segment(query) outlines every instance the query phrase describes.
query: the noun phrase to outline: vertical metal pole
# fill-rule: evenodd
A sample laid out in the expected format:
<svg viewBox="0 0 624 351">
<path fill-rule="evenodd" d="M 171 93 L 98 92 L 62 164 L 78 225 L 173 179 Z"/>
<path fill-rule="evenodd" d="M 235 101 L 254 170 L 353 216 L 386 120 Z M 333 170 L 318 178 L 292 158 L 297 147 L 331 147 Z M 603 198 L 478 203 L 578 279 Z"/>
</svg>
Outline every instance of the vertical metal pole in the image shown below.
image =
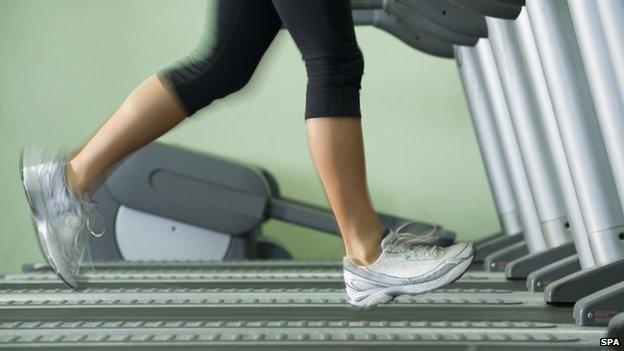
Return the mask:
<svg viewBox="0 0 624 351">
<path fill-rule="evenodd" d="M 567 219 L 563 203 L 560 186 L 555 173 L 553 162 L 543 129 L 540 124 L 535 98 L 529 88 L 528 75 L 526 71 L 526 65 L 521 55 L 518 42 L 512 21 L 492 18 L 487 18 L 490 42 L 509 108 L 511 118 L 520 152 L 526 171 L 539 217 L 545 241 L 548 247 L 555 247 L 571 241 L 570 235 L 566 225 Z"/>
<path fill-rule="evenodd" d="M 484 79 L 489 100 L 502 149 L 517 203 L 525 240 L 531 253 L 545 250 L 546 246 L 541 230 L 537 212 L 527 177 L 526 172 L 517 143 L 503 90 L 490 45 L 488 39 L 480 39 L 477 45 L 469 52 L 476 55 L 478 62 L 478 67 Z"/>
<path fill-rule="evenodd" d="M 595 2 L 597 7 L 603 29 L 605 34 L 609 52 L 612 61 L 616 79 L 618 83 L 621 101 L 624 101 L 624 65 L 620 64 L 622 62 L 624 54 L 624 20 L 624 2 L 620 0 L 601 0 Z"/>
<path fill-rule="evenodd" d="M 526 10 L 525 8 L 514 23 L 519 45 L 521 49 L 521 53 L 526 65 L 530 87 L 536 100 L 536 105 L 551 153 L 561 188 L 567 215 L 570 222 L 570 228 L 573 236 L 581 267 L 588 268 L 595 265 L 580 207 L 562 142 L 552 104 L 546 83 L 533 33 Z"/>
<path fill-rule="evenodd" d="M 624 204 L 624 102 L 621 98 L 620 89 L 616 80 L 614 69 L 615 65 L 623 66 L 622 58 L 614 62 L 611 58 L 595 0 L 569 0 L 568 3 L 578 40 L 579 46 L 598 118 L 604 142 L 621 204 Z M 624 31 L 619 35 L 624 37 Z"/>
<path fill-rule="evenodd" d="M 572 176 L 596 265 L 603 265 L 624 257 L 624 248 L 618 236 L 624 228 L 624 218 L 602 139 L 576 39 L 568 8 L 566 2 L 555 0 L 527 0 L 527 7 L 547 83 Z"/>
<path fill-rule="evenodd" d="M 510 181 L 509 176 L 501 150 L 501 144 L 494 123 L 491 109 L 487 98 L 485 84 L 481 75 L 474 62 L 470 61 L 472 57 L 466 51 L 472 49 L 456 45 L 455 50 L 457 63 L 460 76 L 483 161 L 503 233 L 507 235 L 519 234 L 522 230 L 516 205 L 516 201 Z"/>
</svg>

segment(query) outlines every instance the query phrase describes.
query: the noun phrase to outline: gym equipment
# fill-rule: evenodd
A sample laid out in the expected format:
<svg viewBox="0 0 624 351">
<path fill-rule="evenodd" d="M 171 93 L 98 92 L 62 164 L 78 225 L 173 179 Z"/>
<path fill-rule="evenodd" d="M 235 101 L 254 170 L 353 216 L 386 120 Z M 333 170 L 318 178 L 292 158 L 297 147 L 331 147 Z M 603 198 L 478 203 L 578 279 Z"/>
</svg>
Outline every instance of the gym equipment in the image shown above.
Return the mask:
<svg viewBox="0 0 624 351">
<path fill-rule="evenodd" d="M 508 236 L 494 236 L 483 240 L 478 243 L 481 253 L 477 259 L 485 262 L 487 269 L 501 269 L 507 267 L 507 277 L 514 279 L 523 279 L 532 271 L 552 260 L 570 255 L 574 249 L 572 244 L 544 252 L 545 244 L 536 233 L 541 230 L 536 221 L 536 213 L 540 213 L 542 222 L 547 222 L 545 228 L 548 232 L 546 238 L 549 247 L 557 247 L 563 242 L 570 241 L 564 227 L 566 223 L 558 195 L 552 192 L 548 185 L 553 184 L 552 171 L 540 172 L 550 167 L 540 167 L 539 163 L 546 165 L 543 148 L 531 148 L 543 142 L 533 143 L 542 140 L 534 123 L 529 123 L 531 115 L 527 115 L 526 107 L 531 106 L 517 103 L 522 91 L 527 91 L 526 85 L 517 80 L 518 76 L 506 78 L 502 86 L 491 77 L 498 74 L 490 71 L 492 66 L 506 62 L 500 55 L 507 55 L 513 59 L 516 55 L 508 55 L 501 46 L 509 44 L 506 37 L 493 39 L 491 34 L 490 39 L 493 43 L 496 60 L 489 60 L 489 50 L 481 48 L 481 60 L 488 60 L 488 66 L 482 66 L 485 76 L 485 84 L 490 86 L 488 92 L 494 108 L 492 112 L 503 141 L 507 165 L 511 170 L 513 187 L 498 191 L 499 195 L 494 191 L 495 198 L 499 198 L 516 193 L 524 228 L 529 239 L 530 251 L 520 243 L 524 238 L 516 233 L 507 231 Z M 515 6 L 503 5 L 494 1 L 454 1 L 459 4 L 474 11 L 504 19 L 516 19 L 520 14 L 524 1 L 504 1 Z M 497 164 L 502 168 L 500 159 L 488 162 L 487 150 L 501 150 L 500 141 L 494 140 L 493 133 L 487 133 L 487 120 L 485 123 L 486 132 L 482 132 L 484 141 L 480 143 L 488 173 L 497 174 L 500 183 L 502 171 L 496 169 Z M 514 122 L 526 128 L 513 128 L 507 119 L 519 115 L 520 119 L 514 117 Z M 508 21 L 488 17 L 488 22 L 501 25 Z M 505 107 L 507 98 L 501 92 L 509 90 L 511 106 Z M 528 186 L 536 187 L 534 200 L 527 190 Z M 538 162 L 538 164 L 528 164 L 525 168 L 519 159 Z M 512 73 L 518 67 L 511 64 L 511 72 L 502 68 L 501 72 Z M 496 261 L 497 255 L 503 255 L 506 259 Z M 517 87 L 521 89 L 518 96 L 513 92 Z M 537 209 L 533 203 L 535 199 L 539 200 Z M 465 85 L 475 85 L 469 80 Z M 517 137 L 520 143 L 512 141 Z M 485 255 L 492 255 L 487 261 Z M 483 106 L 473 108 L 483 110 Z M 476 128 L 480 121 L 475 121 Z M 509 86 L 518 83 L 515 87 Z M 525 256 L 531 251 L 531 255 Z M 511 265 L 506 264 L 513 261 Z"/>
<path fill-rule="evenodd" d="M 611 21 L 614 15 L 624 15 L 624 6 L 613 1 L 605 1 L 600 4 L 586 1 L 568 1 L 570 11 L 584 68 L 587 74 L 587 83 L 590 91 L 614 183 L 620 208 L 624 203 L 624 182 L 621 178 L 624 174 L 624 152 L 622 148 L 621 134 L 624 129 L 622 118 L 624 111 L 624 86 L 618 77 L 622 79 L 619 58 L 613 55 L 622 42 L 619 34 L 613 31 L 622 28 L 621 24 Z M 624 300 L 624 274 L 619 273 L 624 266 L 624 227 L 624 220 L 621 216 L 610 219 L 615 223 L 619 223 L 620 227 L 606 233 L 592 233 L 591 243 L 594 250 L 600 252 L 608 250 L 598 262 L 602 266 L 589 268 L 586 273 L 578 273 L 564 284 L 582 289 L 584 285 L 596 281 L 605 289 L 582 299 L 575 308 L 575 319 L 577 324 L 593 325 L 607 321 L 619 312 L 609 308 Z M 556 286 L 548 291 L 556 296 L 559 292 Z"/>
<path fill-rule="evenodd" d="M 552 303 L 569 302 L 577 301 L 578 300 L 573 299 L 583 296 L 599 289 L 607 287 L 614 283 L 622 280 L 618 274 L 611 274 L 610 280 L 605 278 L 603 282 L 600 282 L 607 274 L 604 269 L 594 269 L 591 273 L 583 275 L 589 278 L 578 283 L 579 276 L 584 274 L 579 274 L 559 281 L 554 286 L 547 288 L 547 300 Z M 582 315 L 582 311 L 587 308 L 586 304 L 590 301 L 599 301 L 607 305 L 611 304 L 611 311 L 617 311 L 621 310 L 622 306 L 616 307 L 613 304 L 617 305 L 617 296 L 621 296 L 621 293 L 617 285 L 591 295 L 583 299 L 578 301 L 576 309 L 577 322 L 586 325 L 592 322 L 585 320 L 581 320 L 578 316 Z M 583 245 L 583 241 L 579 239 L 579 243 L 576 244 L 578 251 L 583 252 L 577 257 L 591 257 L 591 251 L 586 250 L 587 246 Z M 549 293 L 557 291 L 559 287 L 565 287 L 567 292 L 575 296 L 568 299 L 562 297 L 566 294 L 559 292 L 556 294 L 551 294 Z M 545 10 L 541 13 L 550 15 L 555 14 L 565 13 L 565 11 L 556 11 L 551 9 L 549 10 Z M 574 262 L 574 259 L 570 259 L 570 257 L 566 257 L 563 261 L 567 264 L 566 268 L 570 273 L 569 268 L 572 267 L 571 262 Z M 583 289 L 583 288 L 588 286 L 587 281 L 598 282 L 596 285 L 590 285 L 592 288 L 591 292 Z M 595 311 L 601 311 L 594 306 L 594 312 L 588 312 L 587 315 L 591 319 L 591 316 L 602 315 L 599 313 L 595 313 Z M 570 184 L 570 181 L 560 176 L 565 170 L 560 170 L 557 175 L 563 179 L 561 183 Z M 614 246 L 611 251 L 617 251 L 618 244 L 612 242 Z M 569 44 L 574 41 L 568 40 L 565 44 Z M 560 269 L 556 272 L 564 272 L 565 270 Z M 577 283 L 568 282 L 568 279 L 572 279 L 569 281 L 576 281 Z M 513 61 L 513 57 L 505 59 Z M 548 23 L 556 22 L 551 19 Z M 581 230 L 577 231 L 577 235 L 582 232 Z M 488 18 L 488 22 L 492 22 L 494 21 Z M 615 207 L 617 213 L 621 212 Z M 555 262 L 555 266 L 561 262 Z M 550 273 L 551 274 L 556 270 L 551 270 Z M 513 96 L 514 100 L 519 97 Z M 594 319 L 594 322 L 599 323 L 596 319 Z M 550 38 L 550 40 L 557 40 L 554 38 Z M 544 48 L 544 52 L 549 49 Z M 615 272 L 613 268 L 610 272 Z M 605 306 L 601 306 L 603 311 Z M 566 251 L 562 252 L 562 257 L 565 252 Z M 506 61 L 504 59 L 498 61 Z M 613 218 L 617 220 L 617 216 Z M 575 223 L 579 223 L 578 219 Z M 567 198 L 572 200 L 572 197 Z M 574 214 L 581 212 L 577 211 Z M 593 140 L 600 140 L 597 138 Z M 582 167 L 578 169 L 585 168 L 586 167 Z M 504 42 L 507 44 L 510 42 Z M 564 116 L 566 114 L 560 114 Z M 569 248 L 573 248 L 570 245 Z M 568 253 L 572 253 L 569 250 Z M 514 68 L 507 68 L 510 69 Z"/>
<path fill-rule="evenodd" d="M 603 20 L 608 11 L 614 11 L 614 14 L 624 15 L 624 6 L 614 1 L 608 0 L 599 5 L 600 2 L 582 0 L 568 2 L 578 42 L 584 68 L 587 74 L 588 83 L 605 147 L 620 203 L 624 203 L 624 141 L 621 137 L 621 132 L 624 128 L 624 91 L 624 85 L 618 86 L 616 66 L 621 66 L 619 57 L 610 55 L 610 46 L 615 49 L 622 32 L 610 41 L 605 33 L 612 26 L 621 29 L 622 25 Z M 602 12 L 598 11 L 600 5 L 604 8 Z"/>
<path fill-rule="evenodd" d="M 524 127 L 514 129 L 515 135 L 525 138 L 525 142 L 520 144 L 524 163 L 531 165 L 531 161 L 539 161 L 539 154 L 544 155 L 544 136 L 538 136 L 541 127 L 547 133 L 549 147 L 554 154 L 554 162 L 558 179 L 565 195 L 567 212 L 575 214 L 575 224 L 572 229 L 581 246 L 586 239 L 580 228 L 584 228 L 580 219 L 578 205 L 574 206 L 576 201 L 567 163 L 561 145 L 557 146 L 559 135 L 553 122 L 546 118 L 542 125 L 535 121 L 531 121 L 531 116 L 537 116 L 535 108 L 543 115 L 548 115 L 550 104 L 543 80 L 539 60 L 535 60 L 536 53 L 535 45 L 532 41 L 532 32 L 525 13 L 520 15 L 515 23 L 489 18 L 491 40 L 497 48 L 493 51 L 497 56 L 495 60 L 488 59 L 489 54 L 483 50 L 481 66 L 489 66 L 495 63 L 503 66 L 499 68 L 507 83 L 502 85 L 508 94 L 507 98 L 498 96 L 500 89 L 493 78 L 488 91 L 492 101 L 499 101 L 495 115 L 499 118 L 511 112 L 515 124 Z M 525 203 L 536 202 L 540 207 L 538 212 L 542 222 L 540 227 L 533 225 L 529 234 L 544 228 L 544 237 L 551 249 L 534 253 L 525 257 L 519 258 L 506 266 L 506 276 L 513 279 L 526 278 L 533 270 L 563 258 L 568 266 L 554 270 L 536 272 L 544 278 L 532 276 L 530 280 L 536 284 L 531 285 L 532 291 L 540 290 L 548 282 L 578 268 L 578 263 L 566 259 L 575 252 L 575 247 L 570 241 L 567 231 L 568 224 L 561 203 L 560 195 L 549 190 L 558 189 L 551 171 L 547 173 L 549 161 L 541 161 L 542 165 L 535 164 L 526 168 L 529 179 L 536 199 L 526 199 Z M 524 59 L 532 64 L 519 63 L 519 48 L 523 49 Z M 534 101 L 531 91 L 541 91 L 537 104 Z M 505 111 L 504 100 L 511 101 L 509 112 Z M 542 147 L 535 150 L 530 149 L 541 144 Z M 518 167 L 514 174 L 522 173 Z M 585 258 L 591 260 L 591 255 L 584 255 Z M 507 132 L 507 136 L 513 136 L 513 132 Z M 528 72 L 522 71 L 523 66 Z"/>
<path fill-rule="evenodd" d="M 563 176 L 567 168 L 563 166 L 565 155 L 552 155 L 548 145 L 546 133 L 530 81 L 527 65 L 523 59 L 514 21 L 487 18 L 495 60 L 502 80 L 505 94 L 509 105 L 510 117 L 518 144 L 519 150 L 533 196 L 531 200 L 535 205 L 540 228 L 545 240 L 543 248 L 534 250 L 532 255 L 517 259 L 506 266 L 506 275 L 510 278 L 526 278 L 531 271 L 576 253 L 570 232 L 568 219 L 563 201 L 562 189 L 565 184 L 565 191 L 574 191 L 571 182 L 561 184 L 556 176 Z M 556 172 L 555 165 L 563 168 Z M 564 158 L 555 161 L 555 156 Z"/>
<path fill-rule="evenodd" d="M 480 116 L 478 111 L 483 109 L 483 96 L 475 97 L 475 94 L 479 95 L 484 87 L 475 87 L 475 81 L 462 79 L 469 105 L 476 105 L 470 108 L 479 144 L 484 161 L 503 231 L 506 235 L 494 235 L 477 243 L 477 254 L 475 260 L 478 264 L 484 262 L 486 257 L 500 249 L 516 244 L 522 240 L 523 236 L 519 235 L 521 230 L 518 218 L 518 211 L 516 207 L 516 201 L 504 160 L 500 152 L 501 148 L 497 133 L 489 120 L 483 120 Z M 453 27 L 453 23 L 457 23 L 455 14 L 473 13 L 468 17 L 475 17 L 475 13 L 455 5 L 451 2 L 437 2 L 439 11 L 429 11 L 430 16 L 435 20 L 449 27 Z M 491 258 L 486 265 L 488 269 L 503 267 L 510 260 L 527 253 L 527 249 L 520 245 L 515 245 L 513 249 L 501 257 Z M 471 89 L 476 89 L 477 93 L 470 93 Z M 472 19 L 471 23 L 480 23 Z M 460 75 L 463 75 L 460 64 Z M 483 16 L 478 16 L 484 22 Z M 461 60 L 458 54 L 458 62 Z M 487 28 L 483 22 L 483 27 Z"/>
<path fill-rule="evenodd" d="M 553 157 L 555 169 L 561 190 L 565 207 L 569 222 L 565 225 L 569 227 L 574 240 L 574 244 L 579 252 L 591 252 L 587 235 L 569 166 L 555 116 L 549 93 L 530 22 L 526 11 L 523 11 L 515 22 L 516 32 L 522 55 L 529 78 L 530 88 L 533 92 L 534 101 L 541 117 L 542 126 L 547 136 L 548 146 Z M 555 263 L 546 266 L 538 271 L 535 276 L 529 275 L 529 289 L 541 291 L 546 283 L 576 271 L 580 270 L 579 256 L 574 257 L 570 256 Z M 592 255 L 586 254 L 580 256 L 586 266 L 594 264 Z"/>
<path fill-rule="evenodd" d="M 528 1 L 527 6 L 530 19 L 535 32 L 540 34 L 535 37 L 549 92 L 552 99 L 555 115 L 563 143 L 587 233 L 589 243 L 587 247 L 577 247 L 580 259 L 582 250 L 590 250 L 594 259 L 594 267 L 581 260 L 582 270 L 550 284 L 546 289 L 546 301 L 563 300 L 569 297 L 568 293 L 584 292 L 583 287 L 588 285 L 601 289 L 622 281 L 621 276 L 605 274 L 611 271 L 605 268 L 609 265 L 619 265 L 624 257 L 624 245 L 619 234 L 623 231 L 624 218 L 621 205 L 618 200 L 614 179 L 610 173 L 603 171 L 610 168 L 597 120 L 588 82 L 585 75 L 579 75 L 583 70 L 581 54 L 575 40 L 563 40 L 559 38 L 574 38 L 574 26 L 565 2 L 545 1 Z M 562 293 L 560 289 L 565 289 L 567 293 Z"/>
</svg>

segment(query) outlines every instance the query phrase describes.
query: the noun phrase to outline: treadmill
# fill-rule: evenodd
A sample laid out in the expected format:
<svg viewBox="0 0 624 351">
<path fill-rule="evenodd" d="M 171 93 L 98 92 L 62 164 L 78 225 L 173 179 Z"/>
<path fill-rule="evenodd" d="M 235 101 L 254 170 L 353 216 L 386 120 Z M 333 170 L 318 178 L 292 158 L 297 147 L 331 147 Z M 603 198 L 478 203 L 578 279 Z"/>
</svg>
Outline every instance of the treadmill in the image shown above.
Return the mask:
<svg viewBox="0 0 624 351">
<path fill-rule="evenodd" d="M 239 180 L 244 175 L 247 179 L 240 184 L 251 183 L 250 179 L 262 172 L 245 169 L 247 175 L 234 168 L 239 165 L 226 164 L 215 158 L 210 158 L 164 145 L 155 144 L 145 148 L 128 159 L 108 178 L 98 199 L 108 222 L 107 233 L 116 230 L 116 235 L 109 236 L 109 241 L 117 238 L 117 243 L 104 242 L 100 239 L 91 240 L 91 248 L 95 260 L 100 261 L 108 258 L 111 247 L 122 246 L 118 242 L 130 239 L 139 244 L 139 250 L 150 252 L 154 251 L 152 246 L 147 247 L 140 244 L 153 239 L 145 238 L 141 240 L 133 237 L 144 225 L 136 225 L 142 221 L 150 224 L 136 208 L 149 212 L 150 216 L 173 213 L 181 218 L 184 214 L 186 223 L 203 219 L 201 226 L 223 231 L 226 227 L 231 233 L 231 223 L 244 228 L 237 231 L 246 232 L 251 228 L 246 223 L 252 220 L 252 226 L 256 225 L 255 218 L 265 218 L 265 207 L 270 216 L 301 224 L 305 223 L 318 229 L 336 230 L 330 212 L 316 209 L 305 208 L 291 200 L 275 197 L 261 198 L 260 194 L 241 194 L 250 190 L 241 185 L 232 185 L 232 179 Z M 380 27 L 391 28 L 401 28 L 398 21 L 385 12 L 375 11 L 372 16 L 356 14 L 356 21 L 361 22 L 368 20 Z M 502 276 L 495 276 L 493 281 L 487 277 L 477 275 L 463 279 L 466 287 L 489 285 L 483 288 L 496 287 L 505 281 Z M 453 54 L 450 44 L 436 40 L 432 35 L 428 42 L 429 51 L 434 53 L 445 52 L 447 56 Z M 436 32 L 440 27 L 431 22 L 427 25 L 420 14 L 419 22 L 410 27 L 418 29 L 423 23 Z M 176 228 L 178 236 L 182 225 L 166 223 L 158 226 L 168 232 L 169 227 Z M 472 44 L 476 43 L 476 39 L 465 39 L 457 33 L 448 40 L 458 38 Z M 398 219 L 386 215 L 381 218 L 386 223 L 398 223 Z M 506 288 L 524 289 L 522 284 L 504 284 Z M 215 205 L 219 211 L 208 218 L 200 216 L 205 212 L 212 213 Z M 120 228 L 132 228 L 128 235 L 120 235 Z M 428 34 L 424 31 L 418 35 L 422 41 Z M 170 247 L 159 245 L 164 251 L 171 251 Z M 342 286 L 341 280 L 330 284 Z M 243 174 L 233 178 L 234 171 Z M 188 196 L 179 195 L 184 190 Z M 198 183 L 199 178 L 203 180 L 203 184 Z M 403 36 L 407 41 L 410 36 Z M 153 230 L 148 234 L 153 237 Z M 116 257 L 122 256 L 113 252 Z M 186 177 L 178 176 L 185 173 Z"/>
<path fill-rule="evenodd" d="M 464 279 L 459 282 L 458 281 L 458 285 L 465 286 L 459 283 L 465 283 L 467 287 L 474 288 L 472 287 L 491 288 L 492 286 L 496 287 L 511 288 L 514 286 L 510 284 L 506 286 L 504 284 L 500 285 L 498 284 L 502 281 L 494 279 L 494 281 L 480 281 L 483 276 L 475 278 L 476 277 L 472 277 L 473 279 Z M 333 273 L 333 279 L 328 279 L 331 281 L 327 284 L 335 286 L 341 284 L 339 277 L 336 277 L 336 273 Z M 387 11 L 398 10 L 403 11 L 404 15 L 406 13 L 405 9 L 399 7 L 399 8 L 387 6 Z M 482 67 L 487 66 L 489 62 L 491 67 L 491 62 L 486 61 L 482 62 Z M 478 79 L 464 79 L 465 82 L 470 80 L 474 81 L 478 81 Z M 163 159 L 162 154 L 161 156 L 153 157 L 151 158 L 159 159 Z M 140 168 L 143 169 L 150 169 L 143 164 Z M 332 276 L 332 272 L 328 274 L 330 275 L 326 275 L 325 278 L 328 278 Z M 530 216 L 524 216 L 529 218 L 529 220 L 537 221 L 533 218 L 530 218 Z M 522 290 L 522 285 L 517 283 L 516 287 L 520 287 Z M 484 113 L 477 114 L 473 113 L 473 115 L 483 115 Z M 182 159 L 181 155 L 180 157 L 176 157 L 176 159 Z M 129 176 L 125 176 L 124 179 L 130 178 Z M 470 278 L 470 275 L 467 275 L 466 278 Z M 181 167 L 171 167 L 178 169 Z M 132 186 L 132 188 L 137 188 L 136 186 Z M 488 90 L 496 90 L 491 88 Z M 198 162 L 190 162 L 195 164 Z M 169 186 L 170 188 L 174 188 L 173 186 Z M 535 234 L 539 231 L 535 230 Z M 516 161 L 518 158 L 516 155 Z M 519 166 L 518 169 L 522 169 Z M 520 189 L 524 189 L 521 186 Z M 529 224 L 533 224 L 530 221 Z M 558 222 L 561 223 L 560 219 Z M 483 55 L 486 57 L 488 55 Z M 525 179 L 525 184 L 527 183 Z M 531 209 L 530 207 L 528 213 Z M 536 215 L 532 217 L 537 217 Z M 520 191 L 517 193 L 521 193 Z M 43 282 L 40 284 L 44 284 Z M 490 283 L 494 283 L 493 285 Z M 44 280 L 46 279 L 41 278 Z M 405 17 L 405 15 L 402 16 Z M 475 89 L 472 90 L 475 91 Z M 513 131 L 510 132 L 513 133 Z M 522 180 L 519 181 L 522 182 Z M 535 227 L 535 225 L 532 226 Z M 385 17 L 380 17 L 383 18 Z M 510 139 L 512 138 L 507 138 Z"/>
<path fill-rule="evenodd" d="M 439 36 L 448 42 L 440 42 L 436 44 L 439 47 L 445 47 L 450 48 L 450 42 L 455 41 L 472 43 L 476 43 L 476 40 L 469 40 L 462 38 L 462 35 L 445 35 L 451 30 L 439 31 L 440 26 L 448 22 L 440 21 L 440 25 L 431 24 L 427 24 L 423 17 L 434 16 L 434 14 L 444 12 L 446 16 L 453 17 L 451 23 L 457 23 L 458 16 L 470 16 L 471 20 L 466 22 L 477 24 L 476 29 L 470 27 L 464 30 L 467 32 L 486 32 L 480 28 L 480 24 L 485 25 L 485 21 L 482 16 L 468 12 L 449 3 L 445 4 L 441 2 L 430 2 L 431 10 L 427 13 L 419 14 L 414 10 L 398 3 L 392 2 L 385 2 L 385 10 L 376 10 L 372 16 L 368 15 L 370 21 L 379 27 L 390 29 L 398 24 L 402 25 L 408 29 L 423 31 L 418 35 L 422 39 L 427 34 L 432 35 L 439 32 Z M 153 174 L 152 169 L 174 169 L 179 173 L 186 173 L 191 174 L 195 180 L 202 174 L 212 174 L 216 172 L 205 170 L 201 172 L 196 172 L 192 169 L 186 170 L 183 164 L 190 164 L 195 165 L 201 163 L 199 156 L 186 155 L 174 149 L 169 150 L 166 146 L 159 146 L 154 152 L 148 149 L 149 155 L 131 163 L 132 158 L 122 165 L 124 172 L 118 171 L 113 175 L 120 174 L 119 178 L 111 177 L 113 186 L 115 188 L 115 180 L 120 179 L 119 183 L 126 183 L 119 187 L 117 193 L 122 194 L 129 194 L 126 198 L 131 200 L 125 200 L 131 203 L 133 193 L 129 189 L 140 190 L 139 193 L 150 193 L 142 184 L 147 182 L 143 180 L 149 178 L 140 173 Z M 490 160 L 488 170 L 494 170 L 489 172 L 491 182 L 494 193 L 504 200 L 496 203 L 509 203 L 510 196 L 506 194 L 513 196 L 512 189 L 505 189 L 508 184 L 503 182 L 506 178 L 506 170 L 501 163 L 502 156 L 496 151 L 500 149 L 492 121 L 486 119 L 493 114 L 483 110 L 482 104 L 475 107 L 470 106 L 474 111 L 472 113 L 484 158 L 487 165 Z M 458 285 L 471 288 L 475 287 L 488 288 L 502 288 L 518 290 L 523 290 L 525 285 L 521 282 L 508 283 L 504 277 L 500 275 L 492 275 L 468 274 L 458 282 Z M 481 81 L 481 77 L 470 77 L 462 79 L 466 84 L 466 88 L 467 94 L 478 94 L 481 90 L 497 91 L 498 86 L 481 88 L 486 84 L 479 85 L 475 88 L 474 84 Z M 527 231 L 526 234 L 543 242 L 542 233 L 538 230 Z M 171 203 L 171 200 L 164 201 L 161 197 L 158 201 L 152 200 L 156 197 L 150 195 L 146 197 L 145 202 L 150 204 L 158 202 Z M 517 152 L 516 153 L 516 163 L 511 165 L 516 167 L 518 175 L 524 173 L 522 166 L 518 161 Z M 336 278 L 334 273 L 333 281 L 326 283 L 335 286 L 342 286 L 342 282 Z M 356 21 L 363 23 L 366 19 L 366 13 L 363 14 L 356 14 Z M 483 101 L 485 98 L 481 96 L 469 96 L 469 103 L 472 101 Z M 389 14 L 400 13 L 403 20 L 402 22 L 397 19 L 392 19 Z M 180 187 L 174 183 L 170 183 L 162 188 L 177 189 Z M 230 207 L 237 209 L 245 208 L 240 203 L 231 202 L 236 204 Z M 521 177 L 515 177 L 521 180 L 516 182 L 526 187 L 526 181 Z M 175 159 L 177 164 L 170 163 L 166 166 L 162 166 L 168 162 L 167 158 Z M 220 198 L 228 199 L 221 188 L 219 193 Z M 139 179 L 140 183 L 134 184 L 130 181 L 133 177 Z M 210 208 L 208 204 L 199 206 L 195 204 L 194 207 L 199 208 Z M 506 124 L 508 133 L 513 133 L 510 124 Z M 409 13 L 417 13 L 410 22 Z M 437 6 L 446 6 L 441 12 L 439 8 L 435 11 Z M 203 195 L 202 199 L 214 197 L 217 196 Z M 481 66 L 491 65 L 491 62 L 483 62 Z M 440 52 L 444 49 L 429 50 L 435 52 Z M 434 39 L 429 39 L 429 43 L 435 43 Z M 330 280 L 331 274 L 325 276 L 325 278 Z M 545 235 L 553 236 L 553 233 L 545 233 Z M 192 191 L 196 193 L 200 193 L 197 189 Z M 128 164 L 136 164 L 136 166 L 128 166 Z M 229 218 L 230 222 L 238 222 Z M 177 161 L 178 160 L 184 160 L 184 163 Z M 530 206 L 528 212 L 533 210 Z M 481 22 L 477 19 L 481 16 Z M 522 190 L 517 192 L 522 194 Z M 223 204 L 218 205 L 223 208 Z M 407 35 L 403 38 L 409 38 Z M 191 156 L 196 158 L 192 160 Z M 448 48 L 446 51 L 451 52 Z M 221 219 L 225 218 L 221 215 Z M 537 222 L 536 218 L 533 222 Z M 45 284 L 42 280 L 41 284 Z M 225 177 L 229 179 L 232 177 Z"/>
</svg>

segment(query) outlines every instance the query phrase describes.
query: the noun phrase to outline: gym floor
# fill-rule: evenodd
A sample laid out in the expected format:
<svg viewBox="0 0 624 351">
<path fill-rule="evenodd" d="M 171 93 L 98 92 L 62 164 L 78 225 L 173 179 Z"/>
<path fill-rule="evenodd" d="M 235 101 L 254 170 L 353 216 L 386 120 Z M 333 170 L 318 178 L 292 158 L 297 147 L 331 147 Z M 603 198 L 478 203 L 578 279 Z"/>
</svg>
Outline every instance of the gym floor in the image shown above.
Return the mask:
<svg viewBox="0 0 624 351">
<path fill-rule="evenodd" d="M 18 272 L 23 263 L 42 261 L 32 228 L 17 169 L 19 149 L 28 144 L 77 146 L 112 112 L 135 85 L 151 73 L 188 53 L 198 41 L 204 21 L 205 0 L 190 0 L 179 3 L 165 0 L 105 1 L 58 0 L 1 0 L 0 5 L 0 163 L 0 233 L 0 273 Z M 378 210 L 438 223 L 458 233 L 461 239 L 474 240 L 498 230 L 497 220 L 454 61 L 428 56 L 408 47 L 389 35 L 375 29 L 359 27 L 356 32 L 366 60 L 362 95 L 369 179 L 372 195 Z M 285 195 L 325 206 L 325 200 L 308 155 L 303 124 L 305 71 L 298 52 L 287 33 L 281 32 L 262 62 L 249 87 L 229 98 L 216 103 L 161 141 L 222 155 L 268 168 L 275 174 Z M 297 259 L 336 259 L 342 255 L 341 242 L 335 237 L 276 223 L 269 223 L 264 230 L 272 239 L 289 249 Z M 292 237 L 293 231 L 304 233 Z"/>
</svg>

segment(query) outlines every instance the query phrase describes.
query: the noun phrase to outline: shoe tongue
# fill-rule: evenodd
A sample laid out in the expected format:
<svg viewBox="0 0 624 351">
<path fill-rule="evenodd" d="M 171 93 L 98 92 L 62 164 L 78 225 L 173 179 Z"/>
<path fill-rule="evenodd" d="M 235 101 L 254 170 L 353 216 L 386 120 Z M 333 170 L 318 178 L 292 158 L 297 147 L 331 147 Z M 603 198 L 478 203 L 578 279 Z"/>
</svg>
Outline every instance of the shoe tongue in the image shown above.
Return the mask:
<svg viewBox="0 0 624 351">
<path fill-rule="evenodd" d="M 396 240 L 397 234 L 394 230 L 386 229 L 382 235 L 381 247 L 382 249 Z"/>
</svg>

